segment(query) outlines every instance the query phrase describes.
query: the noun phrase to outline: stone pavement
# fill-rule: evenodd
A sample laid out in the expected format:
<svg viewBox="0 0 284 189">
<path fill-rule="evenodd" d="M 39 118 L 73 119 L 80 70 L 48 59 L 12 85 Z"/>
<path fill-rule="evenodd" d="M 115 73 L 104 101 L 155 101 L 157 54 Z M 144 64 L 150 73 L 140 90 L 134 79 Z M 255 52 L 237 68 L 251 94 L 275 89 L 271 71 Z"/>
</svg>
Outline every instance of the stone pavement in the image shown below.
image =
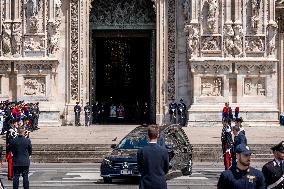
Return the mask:
<svg viewBox="0 0 284 189">
<path fill-rule="evenodd" d="M 138 125 L 93 125 L 89 127 L 62 126 L 60 127 L 46 127 L 42 126 L 40 130 L 35 131 L 30 134 L 31 138 L 33 144 L 111 144 L 116 143 L 121 140 L 124 136 Z M 274 144 L 278 143 L 282 140 L 284 140 L 284 126 L 277 126 L 272 127 L 245 127 L 246 133 L 248 140 L 248 144 Z M 188 136 L 191 143 L 194 144 L 220 144 L 221 127 L 183 127 Z M 3 145 L 3 136 L 0 141 Z M 114 142 L 113 140 L 116 138 Z"/>
</svg>

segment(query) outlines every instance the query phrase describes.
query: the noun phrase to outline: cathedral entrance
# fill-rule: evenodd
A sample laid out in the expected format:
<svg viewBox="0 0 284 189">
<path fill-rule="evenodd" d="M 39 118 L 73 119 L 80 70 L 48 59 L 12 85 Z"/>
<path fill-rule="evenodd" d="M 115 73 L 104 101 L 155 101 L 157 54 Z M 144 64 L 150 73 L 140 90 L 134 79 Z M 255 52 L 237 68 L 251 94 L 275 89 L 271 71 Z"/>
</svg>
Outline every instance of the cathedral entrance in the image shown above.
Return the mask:
<svg viewBox="0 0 284 189">
<path fill-rule="evenodd" d="M 90 95 L 90 101 L 93 106 L 93 122 L 106 123 L 140 124 L 144 122 L 150 123 L 154 123 L 156 119 L 156 102 L 156 77 L 155 48 L 156 44 L 155 19 L 156 18 L 153 1 L 149 0 L 144 1 L 138 0 L 112 0 L 108 1 L 102 0 L 94 0 L 92 4 L 92 9 L 90 13 Z"/>
<path fill-rule="evenodd" d="M 94 40 L 95 60 L 96 64 L 93 65 L 96 70 L 95 96 L 100 106 L 100 111 L 104 110 L 104 112 L 101 116 L 99 122 L 110 123 L 124 123 L 135 124 L 142 123 L 145 118 L 149 122 L 150 120 L 150 88 L 150 64 L 151 34 L 150 32 L 128 31 L 114 31 L 110 32 L 105 31 L 101 32 L 94 32 Z M 120 105 L 124 108 L 124 118 L 118 119 L 118 109 Z M 111 115 L 111 109 L 115 106 L 117 115 Z M 142 113 L 147 110 L 146 117 Z M 98 110 L 95 106 L 94 115 Z"/>
</svg>

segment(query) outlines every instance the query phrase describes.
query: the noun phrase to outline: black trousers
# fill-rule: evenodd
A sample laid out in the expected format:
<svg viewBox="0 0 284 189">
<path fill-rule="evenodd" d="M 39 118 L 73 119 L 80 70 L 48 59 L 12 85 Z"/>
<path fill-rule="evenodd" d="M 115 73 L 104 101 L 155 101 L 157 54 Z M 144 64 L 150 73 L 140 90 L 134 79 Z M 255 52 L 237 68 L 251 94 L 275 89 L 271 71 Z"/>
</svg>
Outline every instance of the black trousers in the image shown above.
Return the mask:
<svg viewBox="0 0 284 189">
<path fill-rule="evenodd" d="M 19 178 L 21 174 L 23 178 L 23 185 L 24 189 L 29 189 L 29 182 L 28 178 L 29 170 L 29 166 L 13 166 L 13 189 L 18 189 L 19 185 Z"/>
</svg>

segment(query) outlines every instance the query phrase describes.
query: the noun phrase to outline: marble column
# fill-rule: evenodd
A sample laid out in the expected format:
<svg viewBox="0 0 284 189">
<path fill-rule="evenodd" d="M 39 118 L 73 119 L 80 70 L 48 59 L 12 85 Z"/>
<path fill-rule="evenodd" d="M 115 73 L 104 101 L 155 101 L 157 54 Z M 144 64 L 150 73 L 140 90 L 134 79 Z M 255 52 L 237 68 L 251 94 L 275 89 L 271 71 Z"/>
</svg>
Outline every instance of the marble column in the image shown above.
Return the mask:
<svg viewBox="0 0 284 189">
<path fill-rule="evenodd" d="M 5 0 L 4 5 L 4 17 L 5 21 L 11 21 L 11 7 L 12 3 L 11 0 Z"/>
<path fill-rule="evenodd" d="M 21 14 L 21 0 L 14 0 L 14 5 L 13 9 L 14 7 L 13 11 L 14 15 L 13 16 L 13 22 L 20 22 L 21 20 L 20 16 Z"/>
<path fill-rule="evenodd" d="M 198 22 L 198 3 L 201 1 L 197 0 L 191 0 L 191 19 L 190 23 L 193 24 L 197 24 Z"/>
<path fill-rule="evenodd" d="M 55 20 L 55 5 L 54 0 L 48 0 L 48 4 L 49 2 L 48 7 L 48 22 L 54 22 Z"/>
<path fill-rule="evenodd" d="M 225 3 L 225 15 L 224 13 L 225 17 L 225 24 L 232 24 L 232 7 L 231 0 L 226 0 Z"/>
<path fill-rule="evenodd" d="M 234 23 L 237 24 L 241 24 L 242 22 L 242 10 L 243 12 L 242 7 L 242 0 L 235 0 L 235 8 L 234 6 L 235 10 L 235 16 Z"/>
</svg>

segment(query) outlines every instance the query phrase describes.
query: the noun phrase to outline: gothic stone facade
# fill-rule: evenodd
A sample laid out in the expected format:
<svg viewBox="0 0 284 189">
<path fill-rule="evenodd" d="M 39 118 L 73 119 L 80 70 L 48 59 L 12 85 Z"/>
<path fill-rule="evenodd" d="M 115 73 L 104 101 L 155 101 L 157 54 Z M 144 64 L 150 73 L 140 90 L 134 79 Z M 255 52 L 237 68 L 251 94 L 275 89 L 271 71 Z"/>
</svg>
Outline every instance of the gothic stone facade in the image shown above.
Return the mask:
<svg viewBox="0 0 284 189">
<path fill-rule="evenodd" d="M 155 54 L 156 67 L 155 88 L 155 104 L 156 123 L 161 124 L 167 122 L 167 109 L 169 101 L 173 98 L 178 99 L 183 98 L 188 106 L 188 125 L 211 125 L 220 119 L 222 108 L 225 102 L 230 102 L 232 107 L 240 106 L 242 116 L 247 121 L 259 124 L 267 124 L 276 123 L 284 105 L 283 94 L 283 41 L 282 30 L 278 34 L 278 28 L 282 28 L 282 8 L 283 1 L 279 0 L 217 0 L 146 0 L 142 1 L 136 0 L 138 5 L 144 2 L 151 4 L 156 16 L 154 30 L 156 38 L 154 42 L 156 47 Z M 40 108 L 42 112 L 40 120 L 41 124 L 56 125 L 70 123 L 74 120 L 73 107 L 78 100 L 83 105 L 90 100 L 90 32 L 90 13 L 95 6 L 102 6 L 95 0 L 3 0 L 0 4 L 0 58 L 1 100 L 15 100 L 40 101 Z M 121 10 L 121 19 L 129 13 Z M 106 13 L 100 17 L 105 20 Z"/>
</svg>

